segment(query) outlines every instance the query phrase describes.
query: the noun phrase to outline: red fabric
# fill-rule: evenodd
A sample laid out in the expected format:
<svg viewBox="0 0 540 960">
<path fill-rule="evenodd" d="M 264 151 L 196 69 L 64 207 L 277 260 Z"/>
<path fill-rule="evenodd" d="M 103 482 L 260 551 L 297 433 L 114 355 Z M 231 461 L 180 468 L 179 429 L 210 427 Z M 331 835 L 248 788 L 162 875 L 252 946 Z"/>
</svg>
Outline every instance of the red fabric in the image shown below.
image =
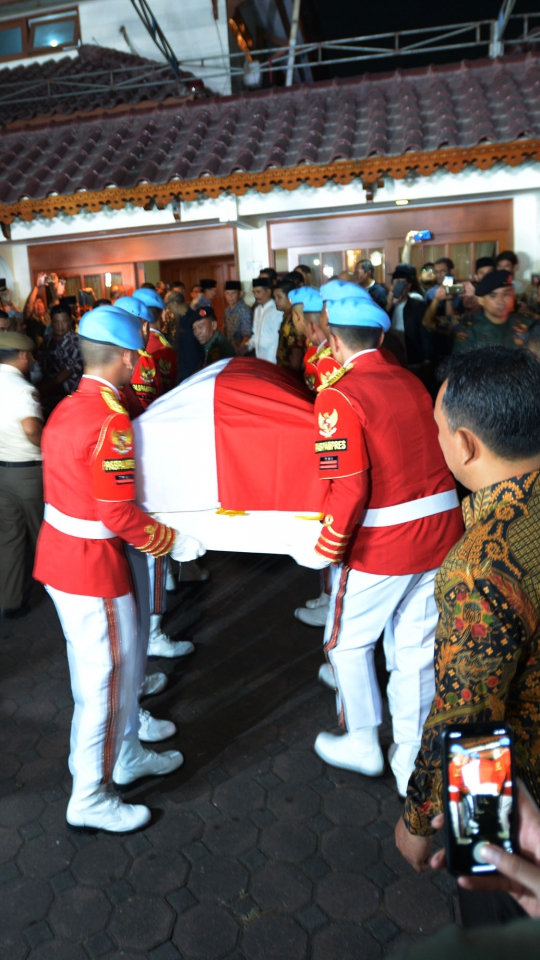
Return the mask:
<svg viewBox="0 0 540 960">
<path fill-rule="evenodd" d="M 96 500 L 94 463 L 98 460 L 96 452 L 105 433 L 107 452 L 115 453 L 109 443 L 126 447 L 126 438 L 113 437 L 110 431 L 111 423 L 132 431 L 125 413 L 111 408 L 111 404 L 119 406 L 113 391 L 97 381 L 83 377 L 77 391 L 58 405 L 47 422 L 42 437 L 44 500 L 70 517 L 88 520 L 100 520 L 119 536 L 108 540 L 90 540 L 64 534 L 46 522 L 42 524 L 37 544 L 34 577 L 41 582 L 68 593 L 102 597 L 119 597 L 131 591 L 132 585 L 128 564 L 123 549 L 123 540 L 148 549 L 152 542 L 158 543 L 169 529 L 139 509 L 135 502 L 135 485 L 133 475 L 131 481 L 131 500 L 124 499 L 129 493 L 130 481 L 123 479 L 116 501 L 108 481 L 101 493 L 107 500 Z M 132 448 L 122 453 L 134 457 Z"/>
<path fill-rule="evenodd" d="M 219 498 L 222 508 L 232 510 L 322 512 L 327 491 L 317 478 L 317 466 L 313 457 L 313 397 L 295 375 L 263 360 L 243 357 L 232 359 L 216 379 L 214 398 L 217 470 Z"/>
<path fill-rule="evenodd" d="M 335 408 L 334 397 L 338 392 L 351 403 L 360 423 L 369 460 L 369 494 L 366 502 L 359 507 L 355 519 L 349 486 L 339 479 L 331 480 L 331 491 L 325 507 L 335 534 L 350 536 L 349 548 L 344 561 L 354 569 L 380 575 L 403 575 L 423 572 L 439 566 L 452 546 L 460 539 L 464 529 L 460 507 L 418 520 L 386 527 L 368 528 L 357 524 L 361 510 L 395 505 L 456 488 L 455 483 L 446 465 L 439 446 L 431 399 L 421 382 L 407 370 L 390 363 L 377 351 L 360 355 L 335 386 L 319 393 L 316 402 L 316 413 Z"/>
<path fill-rule="evenodd" d="M 154 359 L 157 363 L 162 387 L 162 392 L 164 393 L 176 386 L 178 379 L 178 365 L 176 353 L 174 349 L 166 338 L 160 331 L 150 328 L 150 332 L 146 350 Z"/>
<path fill-rule="evenodd" d="M 370 465 L 362 428 L 358 416 L 349 399 L 337 390 L 330 388 L 321 392 L 317 399 L 315 407 L 315 451 L 318 457 L 319 478 L 335 480 L 334 479 L 350 477 L 368 469 Z"/>
</svg>

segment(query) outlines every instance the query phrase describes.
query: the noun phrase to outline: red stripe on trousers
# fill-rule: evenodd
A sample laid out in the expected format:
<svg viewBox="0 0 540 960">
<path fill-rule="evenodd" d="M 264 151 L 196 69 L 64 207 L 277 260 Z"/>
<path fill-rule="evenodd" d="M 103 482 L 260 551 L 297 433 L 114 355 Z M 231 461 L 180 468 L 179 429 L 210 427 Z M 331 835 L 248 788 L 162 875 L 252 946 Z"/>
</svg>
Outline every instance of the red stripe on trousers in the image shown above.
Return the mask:
<svg viewBox="0 0 540 960">
<path fill-rule="evenodd" d="M 120 671 L 121 661 L 119 628 L 114 599 L 106 598 L 104 600 L 112 665 L 108 684 L 106 729 L 104 745 L 103 766 L 103 783 L 109 783 L 112 779 L 114 763 L 114 751 L 117 738 L 117 722 L 119 703 Z"/>
</svg>

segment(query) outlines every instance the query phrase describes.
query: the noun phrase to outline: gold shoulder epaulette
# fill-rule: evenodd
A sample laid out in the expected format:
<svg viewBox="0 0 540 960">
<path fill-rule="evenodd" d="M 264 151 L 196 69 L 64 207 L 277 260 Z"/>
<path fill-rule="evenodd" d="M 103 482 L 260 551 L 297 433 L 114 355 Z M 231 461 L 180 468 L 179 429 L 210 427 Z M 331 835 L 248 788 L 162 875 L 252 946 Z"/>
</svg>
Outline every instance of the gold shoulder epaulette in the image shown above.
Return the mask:
<svg viewBox="0 0 540 960">
<path fill-rule="evenodd" d="M 331 355 L 332 351 L 330 345 L 325 345 L 317 350 L 316 355 L 315 353 L 311 361 L 319 360 L 327 357 Z"/>
<path fill-rule="evenodd" d="M 332 386 L 342 378 L 347 373 L 350 368 L 340 367 L 328 374 L 321 373 L 322 382 L 316 392 L 320 392 L 327 388 Z"/>
<path fill-rule="evenodd" d="M 107 405 L 113 412 L 121 414 L 128 415 L 127 411 L 110 388 L 104 387 L 101 391 L 101 395 Z"/>
</svg>

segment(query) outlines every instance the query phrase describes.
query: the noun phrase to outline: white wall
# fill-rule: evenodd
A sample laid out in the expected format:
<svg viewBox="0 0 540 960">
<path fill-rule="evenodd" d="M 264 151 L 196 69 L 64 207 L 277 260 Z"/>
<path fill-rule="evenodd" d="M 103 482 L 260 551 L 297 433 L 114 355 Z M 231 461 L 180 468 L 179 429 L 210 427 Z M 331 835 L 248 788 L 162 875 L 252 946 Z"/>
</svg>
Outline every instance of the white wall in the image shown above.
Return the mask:
<svg viewBox="0 0 540 960">
<path fill-rule="evenodd" d="M 226 8 L 226 0 L 218 0 L 218 21 L 214 21 L 211 0 L 152 0 L 151 6 L 157 21 L 179 61 L 190 60 L 199 62 L 185 67 L 202 79 L 208 78 L 207 85 L 218 94 L 230 94 L 230 83 L 227 75 L 211 78 L 218 67 L 223 65 L 223 53 L 228 54 L 229 47 Z M 86 44 L 97 44 L 129 53 L 130 49 L 120 31 L 121 26 L 125 27 L 131 42 L 138 55 L 159 61 L 163 58 L 129 0 L 81 0 L 73 6 L 78 6 L 80 21 L 82 42 Z M 12 67 L 68 56 L 77 56 L 74 51 L 12 61 L 1 65 Z M 201 66 L 201 60 L 216 57 L 209 68 Z M 58 9 L 70 9 L 66 3 L 59 4 Z"/>
<path fill-rule="evenodd" d="M 188 203 L 181 202 L 179 227 L 185 225 L 247 222 L 256 229 L 238 229 L 237 234 L 240 279 L 248 284 L 260 267 L 269 264 L 269 253 L 266 220 L 281 216 L 327 214 L 367 211 L 394 207 L 396 199 L 408 199 L 412 210 L 423 205 L 512 197 L 514 201 L 514 247 L 520 259 L 520 275 L 527 280 L 532 269 L 538 271 L 540 267 L 540 163 L 532 161 L 515 168 L 501 165 L 486 171 L 468 168 L 457 175 L 441 171 L 427 178 L 419 177 L 409 182 L 386 179 L 385 186 L 377 191 L 373 202 L 367 202 L 361 182 L 357 180 L 346 186 L 330 184 L 320 188 L 301 186 L 293 192 L 278 188 L 265 195 L 252 190 L 242 197 L 223 195 L 216 199 L 203 199 Z M 16 262 L 15 279 L 25 292 L 29 280 L 27 244 L 63 238 L 72 234 L 89 235 L 103 232 L 154 228 L 175 223 L 171 206 L 163 210 L 146 211 L 140 207 L 129 206 L 121 210 L 105 209 L 95 214 L 83 212 L 75 217 L 61 215 L 52 220 L 38 218 L 30 222 L 17 222 L 12 225 L 12 245 L 0 237 L 0 254 L 9 262 Z"/>
</svg>

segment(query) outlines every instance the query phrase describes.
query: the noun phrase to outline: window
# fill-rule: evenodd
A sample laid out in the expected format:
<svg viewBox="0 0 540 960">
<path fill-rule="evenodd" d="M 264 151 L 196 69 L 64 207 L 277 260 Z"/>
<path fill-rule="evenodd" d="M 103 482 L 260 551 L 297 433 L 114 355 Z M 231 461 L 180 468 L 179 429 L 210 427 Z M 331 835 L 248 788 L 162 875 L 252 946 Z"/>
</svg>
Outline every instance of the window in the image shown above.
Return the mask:
<svg viewBox="0 0 540 960">
<path fill-rule="evenodd" d="M 8 60 L 42 54 L 54 50 L 65 50 L 76 46 L 80 39 L 80 27 L 77 7 L 49 14 L 13 20 L 0 21 L 0 60 Z"/>
</svg>

